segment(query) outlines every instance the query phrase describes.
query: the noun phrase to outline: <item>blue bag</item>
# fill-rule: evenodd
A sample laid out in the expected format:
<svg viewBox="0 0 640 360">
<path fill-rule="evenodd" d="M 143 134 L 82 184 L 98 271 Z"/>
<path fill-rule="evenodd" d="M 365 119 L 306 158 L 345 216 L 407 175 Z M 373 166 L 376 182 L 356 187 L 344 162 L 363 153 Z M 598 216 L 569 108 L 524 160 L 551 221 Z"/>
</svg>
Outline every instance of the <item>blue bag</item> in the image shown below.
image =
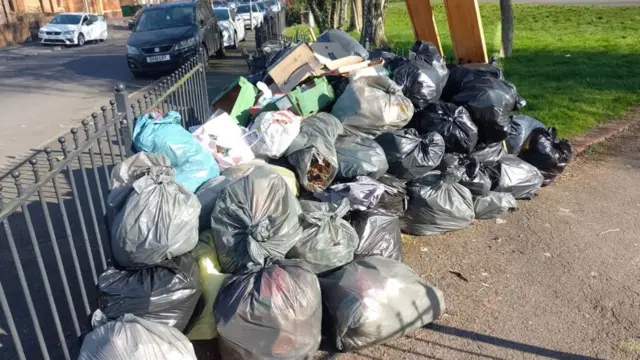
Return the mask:
<svg viewBox="0 0 640 360">
<path fill-rule="evenodd" d="M 156 113 L 143 114 L 136 119 L 133 135 L 134 149 L 137 153 L 141 151 L 162 154 L 168 157 L 176 172 L 175 181 L 193 193 L 203 183 L 211 178 L 220 174 L 220 170 L 214 158 L 198 143 L 191 133 L 182 127 L 180 114 L 174 111 L 170 111 L 162 116 Z"/>
</svg>

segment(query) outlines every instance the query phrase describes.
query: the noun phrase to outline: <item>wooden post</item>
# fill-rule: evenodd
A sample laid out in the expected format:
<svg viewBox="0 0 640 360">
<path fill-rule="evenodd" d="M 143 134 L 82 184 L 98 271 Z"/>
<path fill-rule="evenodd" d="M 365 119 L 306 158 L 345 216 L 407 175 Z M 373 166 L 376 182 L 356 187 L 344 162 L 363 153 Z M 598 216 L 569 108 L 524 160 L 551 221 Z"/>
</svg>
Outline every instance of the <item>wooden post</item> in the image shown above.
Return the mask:
<svg viewBox="0 0 640 360">
<path fill-rule="evenodd" d="M 416 40 L 428 41 L 434 44 L 442 56 L 443 54 L 441 44 L 431 5 L 430 0 L 406 0 L 406 4 L 414 32 L 414 36 Z"/>
<path fill-rule="evenodd" d="M 459 63 L 487 63 L 488 59 L 479 8 L 477 0 L 444 0 L 451 37 L 456 56 Z"/>
</svg>

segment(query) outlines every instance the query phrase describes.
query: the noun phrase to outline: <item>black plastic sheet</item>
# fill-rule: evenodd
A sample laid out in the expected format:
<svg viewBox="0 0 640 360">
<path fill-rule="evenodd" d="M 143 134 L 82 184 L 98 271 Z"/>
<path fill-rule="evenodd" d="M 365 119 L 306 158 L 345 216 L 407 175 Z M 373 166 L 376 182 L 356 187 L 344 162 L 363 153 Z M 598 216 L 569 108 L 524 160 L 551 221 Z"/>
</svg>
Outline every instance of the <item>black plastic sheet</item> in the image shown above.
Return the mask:
<svg viewBox="0 0 640 360">
<path fill-rule="evenodd" d="M 544 128 L 544 124 L 534 118 L 524 115 L 515 115 L 511 117 L 511 124 L 508 136 L 506 140 L 506 144 L 508 153 L 516 155 L 519 154 L 521 147 L 528 139 L 534 129 L 539 128 Z"/>
<path fill-rule="evenodd" d="M 521 159 L 513 155 L 506 155 L 499 161 L 500 176 L 498 184 L 494 191 L 499 192 L 504 192 L 512 194 L 517 199 L 532 199 L 535 194 L 542 185 L 544 178 L 537 168 Z"/>
<path fill-rule="evenodd" d="M 517 203 L 512 194 L 500 192 L 492 192 L 487 195 L 482 197 L 478 197 L 474 199 L 474 208 L 476 219 L 492 219 L 506 214 L 511 211 L 514 211 L 517 207 Z"/>
<path fill-rule="evenodd" d="M 361 57 L 365 60 L 369 59 L 369 54 L 367 50 L 356 40 L 351 36 L 345 32 L 339 29 L 331 29 L 326 31 L 317 37 L 317 42 L 332 42 L 339 43 L 344 50 L 350 55 L 356 55 Z"/>
</svg>

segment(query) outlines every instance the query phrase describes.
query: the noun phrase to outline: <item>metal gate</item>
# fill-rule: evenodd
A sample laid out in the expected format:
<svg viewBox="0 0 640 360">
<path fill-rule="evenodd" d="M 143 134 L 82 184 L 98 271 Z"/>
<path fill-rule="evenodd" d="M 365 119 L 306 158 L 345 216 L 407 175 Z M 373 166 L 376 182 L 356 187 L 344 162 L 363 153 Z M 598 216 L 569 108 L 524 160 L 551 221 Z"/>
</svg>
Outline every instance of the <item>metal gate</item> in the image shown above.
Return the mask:
<svg viewBox="0 0 640 360">
<path fill-rule="evenodd" d="M 158 109 L 164 112 L 174 110 L 181 114 L 184 128 L 203 123 L 210 115 L 204 64 L 200 62 L 201 56 L 196 56 L 172 74 L 156 82 L 149 90 L 130 96 L 123 85 L 116 86 L 114 98 L 97 113 L 93 113 L 77 127 L 59 137 L 57 143 L 38 151 L 19 166 L 0 176 L 0 305 L 3 316 L 0 320 L 0 358 L 25 360 L 44 359 L 76 359 L 80 347 L 82 335 L 91 330 L 89 320 L 97 305 L 97 277 L 110 265 L 109 229 L 105 225 L 104 216 L 110 181 L 111 169 L 130 154 L 134 119 L 144 111 Z"/>
</svg>

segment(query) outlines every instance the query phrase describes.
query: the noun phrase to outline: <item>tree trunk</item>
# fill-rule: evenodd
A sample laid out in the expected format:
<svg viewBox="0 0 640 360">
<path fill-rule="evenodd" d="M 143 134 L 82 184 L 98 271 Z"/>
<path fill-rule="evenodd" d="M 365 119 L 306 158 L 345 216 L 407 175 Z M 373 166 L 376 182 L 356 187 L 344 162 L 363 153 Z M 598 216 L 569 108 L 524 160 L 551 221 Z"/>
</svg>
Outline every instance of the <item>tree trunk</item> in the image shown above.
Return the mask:
<svg viewBox="0 0 640 360">
<path fill-rule="evenodd" d="M 502 33 L 502 38 L 501 55 L 507 57 L 512 55 L 514 29 L 513 8 L 511 0 L 500 0 L 501 19 Z"/>
<path fill-rule="evenodd" d="M 341 1 L 339 0 L 331 0 L 331 20 L 332 28 L 339 28 L 340 26 L 339 20 L 340 20 Z"/>
<path fill-rule="evenodd" d="M 350 26 L 348 30 L 349 31 L 357 30 L 355 31 L 359 32 L 363 31 L 362 30 L 362 18 L 363 20 L 362 11 L 362 0 L 348 0 L 351 4 L 352 9 L 351 14 L 351 19 Z"/>
<path fill-rule="evenodd" d="M 384 15 L 386 8 L 386 0 L 362 0 L 364 3 L 364 10 L 363 27 L 360 42 L 363 46 L 378 47 L 385 45 L 387 41 L 385 33 L 384 20 Z"/>
<path fill-rule="evenodd" d="M 339 25 L 342 29 L 343 28 L 347 25 L 348 18 L 347 17 L 348 7 L 349 1 L 347 0 L 340 0 L 340 8 Z"/>
<path fill-rule="evenodd" d="M 307 0 L 307 2 L 309 9 L 313 15 L 316 25 L 320 33 L 332 28 L 331 17 L 331 0 Z"/>
</svg>

